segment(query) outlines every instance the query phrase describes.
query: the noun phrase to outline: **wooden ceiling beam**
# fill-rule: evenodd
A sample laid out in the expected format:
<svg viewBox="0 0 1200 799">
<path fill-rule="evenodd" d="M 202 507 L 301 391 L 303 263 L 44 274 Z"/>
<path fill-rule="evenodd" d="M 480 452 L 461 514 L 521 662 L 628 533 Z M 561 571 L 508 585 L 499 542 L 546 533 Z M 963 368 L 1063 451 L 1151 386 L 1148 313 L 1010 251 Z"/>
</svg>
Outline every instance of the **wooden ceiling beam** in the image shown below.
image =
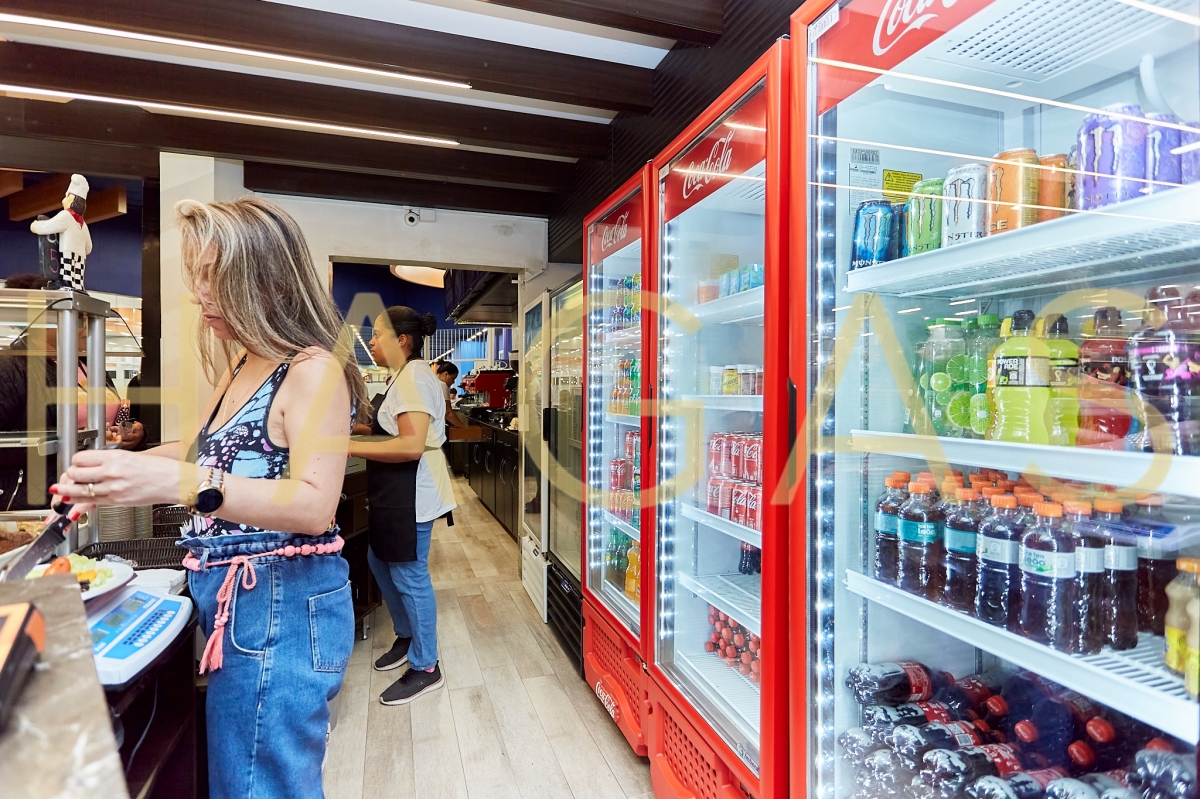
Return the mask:
<svg viewBox="0 0 1200 799">
<path fill-rule="evenodd" d="M 127 214 L 127 196 L 126 187 L 121 184 L 115 184 L 107 188 L 97 191 L 89 192 L 84 219 L 89 225 Z"/>
<path fill-rule="evenodd" d="M 8 197 L 9 220 L 15 222 L 32 219 L 41 214 L 52 214 L 62 210 L 62 203 L 72 177 L 68 174 L 57 174 L 40 181 L 27 188 Z"/>
<path fill-rule="evenodd" d="M 7 169 L 41 172 L 65 171 L 84 174 L 137 179 L 157 178 L 159 167 L 159 152 L 152 149 L 82 141 L 55 140 L 8 135 L 0 135 L 0 166 Z"/>
<path fill-rule="evenodd" d="M 200 8 L 190 0 L 107 0 L 100 4 L 81 4 L 72 0 L 0 0 L 0 10 L 32 17 L 111 28 L 383 70 L 467 83 L 477 90 L 618 111 L 646 112 L 653 104 L 653 70 L 365 19 L 258 0 L 206 0 Z"/>
<path fill-rule="evenodd" d="M 716 42 L 723 30 L 724 0 L 483 0 L 496 5 L 563 18 L 701 45 L 710 45 Z"/>
<path fill-rule="evenodd" d="M 10 137 L 26 146 L 18 148 L 0 147 L 0 165 L 34 169 L 54 159 L 39 159 L 37 152 L 43 148 L 64 150 L 61 155 L 76 171 L 122 175 L 157 170 L 157 151 L 167 151 L 413 178 L 551 192 L 563 190 L 570 180 L 575 165 L 565 162 L 441 148 L 153 114 L 139 109 L 76 100 L 66 105 L 0 97 L 0 144 Z M 80 164 L 71 143 L 90 143 L 96 152 Z M 99 168 L 107 151 L 112 150 L 112 171 Z"/>
<path fill-rule="evenodd" d="M 420 207 L 545 217 L 549 215 L 552 196 L 544 193 L 442 182 L 413 180 L 374 175 L 329 171 L 247 161 L 244 165 L 244 184 L 247 189 L 263 193 L 323 197 L 331 199 Z"/>
<path fill-rule="evenodd" d="M 608 152 L 608 125 L 470 105 L 171 64 L 151 64 L 143 60 L 0 41 L 0 83 L 31 88 L 72 92 L 137 101 L 153 102 L 342 125 L 415 135 L 450 138 L 463 144 L 574 158 L 601 158 Z"/>
<path fill-rule="evenodd" d="M 14 169 L 12 170 L 0 171 L 0 197 L 5 197 L 21 191 L 24 187 L 24 172 Z"/>
</svg>

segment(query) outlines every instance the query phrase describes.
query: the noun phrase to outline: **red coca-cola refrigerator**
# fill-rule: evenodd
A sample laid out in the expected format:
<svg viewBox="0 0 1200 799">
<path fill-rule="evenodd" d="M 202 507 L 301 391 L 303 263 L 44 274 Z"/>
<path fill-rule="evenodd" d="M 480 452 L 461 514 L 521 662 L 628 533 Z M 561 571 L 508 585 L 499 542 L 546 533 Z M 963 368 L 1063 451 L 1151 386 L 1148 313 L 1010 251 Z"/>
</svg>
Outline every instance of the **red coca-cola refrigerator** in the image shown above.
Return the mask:
<svg viewBox="0 0 1200 799">
<path fill-rule="evenodd" d="M 653 561 L 642 490 L 645 447 L 652 421 L 644 413 L 642 367 L 650 351 L 642 330 L 646 247 L 643 242 L 653 220 L 651 173 L 648 164 L 585 219 L 585 411 L 584 452 L 585 464 L 583 550 L 584 677 L 638 755 L 645 755 L 649 681 L 644 664 L 643 637 L 646 621 L 641 584 Z"/>
<path fill-rule="evenodd" d="M 1196 4 L 1123 0 L 849 0 L 817 0 L 793 16 L 791 235 L 793 250 L 791 379 L 804 399 L 800 490 L 791 505 L 791 796 L 812 799 L 887 796 L 940 797 L 1195 796 L 1200 629 L 1194 520 L 1200 491 L 1195 383 L 1200 277 L 1200 71 Z"/>
<path fill-rule="evenodd" d="M 643 373 L 653 425 L 643 489 L 653 513 L 644 518 L 655 529 L 653 577 L 643 580 L 643 595 L 649 597 L 645 655 L 650 669 L 651 734 L 648 743 L 653 783 L 658 797 L 773 797 L 783 795 L 787 784 L 787 686 L 788 492 L 786 463 L 791 435 L 792 394 L 787 383 L 789 267 L 786 241 L 789 42 L 781 39 L 652 162 L 658 215 L 647 272 L 643 317 L 652 348 Z"/>
</svg>

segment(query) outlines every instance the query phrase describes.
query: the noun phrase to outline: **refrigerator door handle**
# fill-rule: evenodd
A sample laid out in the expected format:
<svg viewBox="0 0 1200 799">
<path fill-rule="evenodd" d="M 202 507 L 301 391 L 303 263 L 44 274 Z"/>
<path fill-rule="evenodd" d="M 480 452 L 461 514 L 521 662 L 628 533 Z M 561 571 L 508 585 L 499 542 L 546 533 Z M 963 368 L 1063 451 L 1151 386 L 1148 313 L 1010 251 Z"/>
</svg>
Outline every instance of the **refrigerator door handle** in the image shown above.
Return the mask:
<svg viewBox="0 0 1200 799">
<path fill-rule="evenodd" d="M 797 388 L 794 382 L 789 377 L 787 386 L 788 392 L 788 439 L 787 462 L 787 484 L 789 488 L 795 484 L 796 478 L 796 462 L 799 456 L 795 451 L 797 436 Z"/>
<path fill-rule="evenodd" d="M 553 417 L 555 412 L 555 408 L 547 408 L 543 411 L 542 418 L 542 440 L 546 442 L 551 442 L 551 432 L 553 428 Z"/>
</svg>

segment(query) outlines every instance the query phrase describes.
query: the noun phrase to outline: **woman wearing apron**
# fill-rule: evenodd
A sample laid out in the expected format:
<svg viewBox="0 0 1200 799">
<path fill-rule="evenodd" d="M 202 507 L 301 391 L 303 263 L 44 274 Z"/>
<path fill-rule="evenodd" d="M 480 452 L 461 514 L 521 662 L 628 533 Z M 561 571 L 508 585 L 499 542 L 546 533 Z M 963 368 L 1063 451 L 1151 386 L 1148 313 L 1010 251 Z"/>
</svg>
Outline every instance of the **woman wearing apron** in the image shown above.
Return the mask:
<svg viewBox="0 0 1200 799">
<path fill-rule="evenodd" d="M 420 360 L 425 338 L 436 330 L 436 318 L 404 306 L 393 306 L 376 320 L 370 346 L 375 363 L 399 370 L 374 404 L 376 409 L 370 440 L 351 440 L 350 455 L 367 459 L 369 514 L 368 561 L 389 611 L 397 638 L 391 649 L 375 662 L 375 670 L 386 671 L 408 664 L 408 670 L 379 697 L 383 704 L 405 704 L 443 685 L 437 651 L 437 606 L 428 567 L 433 522 L 455 508 L 452 484 L 441 445 L 445 442 L 445 404 L 441 387 L 428 365 Z"/>
<path fill-rule="evenodd" d="M 343 543 L 333 520 L 341 491 L 353 406 L 365 409 L 366 391 L 342 329 L 343 322 L 296 223 L 280 207 L 254 197 L 210 205 L 186 201 L 177 206 L 186 283 L 195 294 L 202 319 L 199 352 L 217 386 L 201 418 L 206 421 L 191 445 L 169 444 L 140 453 L 117 450 L 83 450 L 51 491 L 76 504 L 73 515 L 92 505 L 139 506 L 186 501 L 192 514 L 181 530 L 190 589 L 207 642 L 199 670 L 209 673 L 206 707 L 210 794 L 214 797 L 321 797 L 329 702 L 339 691 L 353 645 L 354 621 L 347 562 L 338 555 Z M 223 377 L 211 368 L 220 349 L 229 357 Z"/>
</svg>

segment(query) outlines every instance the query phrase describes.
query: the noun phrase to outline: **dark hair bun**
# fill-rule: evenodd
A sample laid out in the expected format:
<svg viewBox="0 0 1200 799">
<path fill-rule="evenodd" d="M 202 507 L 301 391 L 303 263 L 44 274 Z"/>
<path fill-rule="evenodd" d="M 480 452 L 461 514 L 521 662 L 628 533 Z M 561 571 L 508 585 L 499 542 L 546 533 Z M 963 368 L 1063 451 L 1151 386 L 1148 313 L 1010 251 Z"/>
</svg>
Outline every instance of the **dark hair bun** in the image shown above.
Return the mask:
<svg viewBox="0 0 1200 799">
<path fill-rule="evenodd" d="M 436 331 L 438 326 L 436 317 L 431 313 L 426 313 L 421 318 L 421 324 L 423 335 L 431 335 Z"/>
</svg>

